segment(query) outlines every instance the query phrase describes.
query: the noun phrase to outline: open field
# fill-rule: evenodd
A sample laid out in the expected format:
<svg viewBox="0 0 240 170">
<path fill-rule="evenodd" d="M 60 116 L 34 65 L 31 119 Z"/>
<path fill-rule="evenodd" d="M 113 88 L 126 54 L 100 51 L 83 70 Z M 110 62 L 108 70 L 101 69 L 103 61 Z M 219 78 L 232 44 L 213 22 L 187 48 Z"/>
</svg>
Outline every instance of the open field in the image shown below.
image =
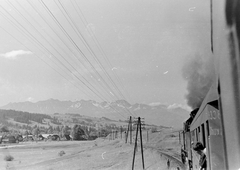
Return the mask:
<svg viewBox="0 0 240 170">
<path fill-rule="evenodd" d="M 66 170 L 64 169 L 73 170 L 124 170 L 128 170 L 132 168 L 133 151 L 134 145 L 128 143 L 126 144 L 124 140 L 120 138 L 113 140 L 109 140 L 109 138 L 103 139 L 98 139 L 94 141 L 60 141 L 38 142 L 27 142 L 14 145 L 1 146 L 0 153 L 0 169 L 15 170 Z M 178 139 L 178 132 L 173 132 L 169 130 L 167 131 L 157 132 L 148 134 L 148 142 L 146 139 L 146 133 L 143 134 L 145 169 L 152 170 L 162 170 L 167 169 L 167 159 L 171 159 L 171 165 L 170 169 L 175 169 L 178 167 L 182 169 L 186 168 L 177 160 L 180 158 L 180 147 Z M 142 169 L 142 158 L 139 146 L 135 159 L 135 170 Z M 4 158 L 7 155 L 11 155 L 15 159 L 12 161 L 5 161 Z M 66 154 L 59 155 L 61 151 Z"/>
</svg>

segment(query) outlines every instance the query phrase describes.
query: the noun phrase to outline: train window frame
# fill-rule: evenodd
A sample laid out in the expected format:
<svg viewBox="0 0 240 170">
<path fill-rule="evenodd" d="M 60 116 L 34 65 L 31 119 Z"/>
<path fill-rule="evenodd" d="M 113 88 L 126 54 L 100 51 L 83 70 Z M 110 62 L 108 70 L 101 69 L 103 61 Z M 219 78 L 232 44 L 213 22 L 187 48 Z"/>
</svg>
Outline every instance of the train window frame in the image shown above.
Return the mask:
<svg viewBox="0 0 240 170">
<path fill-rule="evenodd" d="M 193 143 L 191 142 L 195 142 L 196 137 L 195 139 L 195 130 L 191 131 L 191 135 L 190 133 L 191 137 L 190 139 L 192 140 L 189 142 Z"/>
<path fill-rule="evenodd" d="M 196 127 L 195 132 L 195 136 L 196 134 L 195 138 L 197 142 L 198 140 L 198 131 Z"/>
<path fill-rule="evenodd" d="M 204 147 L 206 147 L 206 138 L 205 134 L 206 136 L 205 131 L 205 125 L 203 122 L 201 125 L 201 132 L 202 136 L 201 134 L 202 138 L 202 142 Z"/>
<path fill-rule="evenodd" d="M 207 119 L 206 123 L 207 135 L 208 138 L 210 135 L 209 125 L 209 121 Z"/>
<path fill-rule="evenodd" d="M 203 140 L 201 138 L 201 130 L 200 126 L 196 129 L 198 129 L 198 141 L 199 141 Z"/>
<path fill-rule="evenodd" d="M 207 139 L 206 137 L 207 142 L 205 147 L 207 151 L 208 159 L 207 163 L 208 161 L 208 164 L 207 166 L 211 167 L 211 163 L 210 159 L 211 155 L 209 143 L 210 134 L 209 125 L 209 120 L 207 120 L 206 123 L 206 135 Z"/>
</svg>

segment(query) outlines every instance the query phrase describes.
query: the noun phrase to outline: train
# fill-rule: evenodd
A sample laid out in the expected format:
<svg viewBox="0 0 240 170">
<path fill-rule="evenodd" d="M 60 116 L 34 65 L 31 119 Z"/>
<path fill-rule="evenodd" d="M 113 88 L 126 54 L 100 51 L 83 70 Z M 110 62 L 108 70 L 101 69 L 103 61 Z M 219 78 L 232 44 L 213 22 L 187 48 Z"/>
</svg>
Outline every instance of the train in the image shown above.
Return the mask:
<svg viewBox="0 0 240 170">
<path fill-rule="evenodd" d="M 219 101 L 220 97 L 217 88 L 214 86 L 212 86 L 202 103 L 201 107 L 194 110 L 190 113 L 190 118 L 186 120 L 183 125 L 183 144 L 182 152 L 186 152 L 180 155 L 187 155 L 187 158 L 189 169 L 199 169 L 199 161 L 200 157 L 193 149 L 193 145 L 197 143 L 197 142 L 201 142 L 206 149 L 207 161 L 207 166 L 210 169 L 225 169 L 226 163 L 222 152 L 224 147 L 223 138 L 223 129 L 220 112 L 219 105 Z"/>
<path fill-rule="evenodd" d="M 210 38 L 211 42 L 211 49 L 214 60 L 216 75 L 216 79 L 204 99 L 200 107 L 195 109 L 190 113 L 190 117 L 183 123 L 182 138 L 182 150 L 181 148 L 182 161 L 187 165 L 188 169 L 199 170 L 199 156 L 193 149 L 195 143 L 201 142 L 206 149 L 205 155 L 206 153 L 207 170 L 240 170 L 240 54 L 240 0 L 209 0 L 211 14 L 210 18 L 211 32 Z"/>
</svg>

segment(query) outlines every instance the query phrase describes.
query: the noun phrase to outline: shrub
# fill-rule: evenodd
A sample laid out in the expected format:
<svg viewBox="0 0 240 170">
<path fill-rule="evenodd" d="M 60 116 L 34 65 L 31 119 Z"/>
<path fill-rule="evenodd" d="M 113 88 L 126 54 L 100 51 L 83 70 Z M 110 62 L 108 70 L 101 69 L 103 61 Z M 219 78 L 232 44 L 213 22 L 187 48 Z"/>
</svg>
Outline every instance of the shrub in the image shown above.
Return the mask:
<svg viewBox="0 0 240 170">
<path fill-rule="evenodd" d="M 82 129 L 80 125 L 74 125 L 73 129 L 72 127 L 71 135 L 74 141 L 75 140 L 84 140 L 85 138 L 84 137 L 85 133 L 83 129 Z"/>
<path fill-rule="evenodd" d="M 60 156 L 62 156 L 66 153 L 64 151 L 60 151 L 58 154 Z"/>
<path fill-rule="evenodd" d="M 5 161 L 12 161 L 14 159 L 13 156 L 9 155 L 6 155 L 4 158 Z"/>
<path fill-rule="evenodd" d="M 157 128 L 155 127 L 154 126 L 151 130 L 152 134 L 153 133 L 157 132 Z"/>
</svg>

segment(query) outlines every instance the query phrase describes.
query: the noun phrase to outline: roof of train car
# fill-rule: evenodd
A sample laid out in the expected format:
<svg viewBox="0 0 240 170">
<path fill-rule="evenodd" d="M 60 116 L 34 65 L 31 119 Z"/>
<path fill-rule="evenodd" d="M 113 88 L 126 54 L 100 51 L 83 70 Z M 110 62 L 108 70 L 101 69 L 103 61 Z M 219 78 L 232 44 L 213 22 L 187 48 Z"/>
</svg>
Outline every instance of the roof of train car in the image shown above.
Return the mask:
<svg viewBox="0 0 240 170">
<path fill-rule="evenodd" d="M 210 103 L 219 99 L 219 95 L 217 89 L 217 87 L 213 85 L 210 89 L 203 101 L 197 113 L 192 122 L 193 124 L 200 115 L 205 108 L 207 104 L 208 104 L 212 105 Z"/>
</svg>

